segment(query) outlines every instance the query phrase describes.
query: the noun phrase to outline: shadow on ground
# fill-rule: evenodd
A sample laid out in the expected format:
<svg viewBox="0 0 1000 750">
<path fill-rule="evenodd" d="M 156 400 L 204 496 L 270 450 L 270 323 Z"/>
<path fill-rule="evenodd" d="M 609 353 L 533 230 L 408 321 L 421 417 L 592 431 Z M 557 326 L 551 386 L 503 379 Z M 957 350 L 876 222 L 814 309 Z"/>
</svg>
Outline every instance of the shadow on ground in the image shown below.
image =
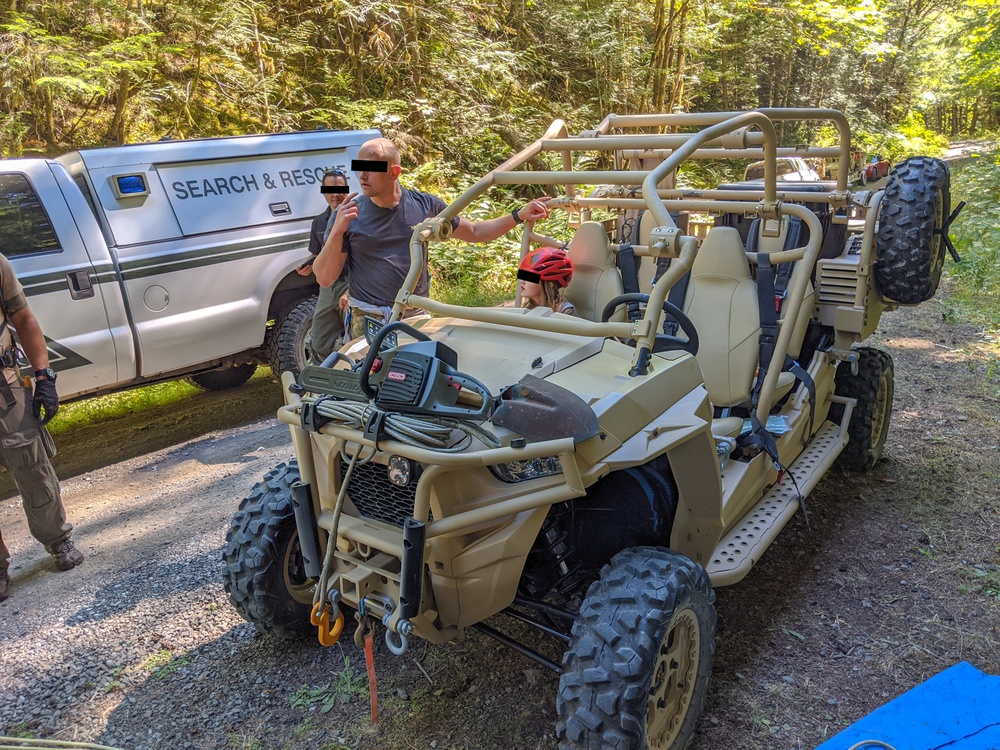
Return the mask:
<svg viewBox="0 0 1000 750">
<path fill-rule="evenodd" d="M 199 392 L 179 401 L 134 412 L 126 416 L 100 421 L 62 433 L 56 439 L 58 454 L 52 461 L 57 474 L 63 480 L 131 458 L 173 446 L 215 430 L 240 426 L 256 419 L 274 414 L 282 404 L 280 388 L 274 378 L 257 378 L 240 387 L 221 392 Z M 18 493 L 10 473 L 3 471 L 0 475 L 0 499 L 6 499 Z"/>
</svg>

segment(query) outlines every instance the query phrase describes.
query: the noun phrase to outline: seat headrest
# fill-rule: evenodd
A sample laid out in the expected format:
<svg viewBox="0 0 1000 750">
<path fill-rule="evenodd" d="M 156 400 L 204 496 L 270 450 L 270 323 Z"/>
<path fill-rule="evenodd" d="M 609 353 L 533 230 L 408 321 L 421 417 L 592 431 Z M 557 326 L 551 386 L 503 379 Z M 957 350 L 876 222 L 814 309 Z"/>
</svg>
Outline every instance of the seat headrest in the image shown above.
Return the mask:
<svg viewBox="0 0 1000 750">
<path fill-rule="evenodd" d="M 716 226 L 709 231 L 707 236 L 700 246 L 693 264 L 691 274 L 693 278 L 708 275 L 726 277 L 739 281 L 750 277 L 750 268 L 739 233 L 734 227 Z"/>
<path fill-rule="evenodd" d="M 594 221 L 585 221 L 578 227 L 567 249 L 570 258 L 573 262 L 574 266 L 589 265 L 602 268 L 615 267 L 614 255 L 610 247 L 606 229 L 602 223 Z"/>
</svg>

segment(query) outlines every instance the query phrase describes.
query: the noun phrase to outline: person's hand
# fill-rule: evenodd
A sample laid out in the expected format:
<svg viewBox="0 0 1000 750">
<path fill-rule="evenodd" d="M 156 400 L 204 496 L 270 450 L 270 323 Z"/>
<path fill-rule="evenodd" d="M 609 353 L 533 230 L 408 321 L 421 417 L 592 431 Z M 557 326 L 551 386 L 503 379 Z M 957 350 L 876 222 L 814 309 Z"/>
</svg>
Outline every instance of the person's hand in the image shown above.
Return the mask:
<svg viewBox="0 0 1000 750">
<path fill-rule="evenodd" d="M 523 222 L 533 222 L 548 218 L 549 212 L 546 204 L 551 198 L 547 196 L 542 198 L 532 200 L 527 204 L 518 210 L 518 218 Z"/>
<path fill-rule="evenodd" d="M 36 379 L 32 400 L 33 415 L 43 425 L 47 424 L 56 414 L 59 408 L 59 400 L 54 381 L 46 379 Z"/>
<path fill-rule="evenodd" d="M 335 232 L 342 235 L 347 229 L 350 223 L 358 214 L 358 208 L 354 200 L 359 193 L 355 192 L 350 194 L 345 201 L 337 210 L 334 224 L 331 229 L 331 233 Z"/>
<path fill-rule="evenodd" d="M 314 258 L 310 257 L 296 268 L 296 272 L 301 276 L 307 276 L 312 274 L 312 265 Z"/>
<path fill-rule="evenodd" d="M 349 306 L 348 296 L 343 294 L 339 300 L 339 309 L 344 312 Z"/>
</svg>

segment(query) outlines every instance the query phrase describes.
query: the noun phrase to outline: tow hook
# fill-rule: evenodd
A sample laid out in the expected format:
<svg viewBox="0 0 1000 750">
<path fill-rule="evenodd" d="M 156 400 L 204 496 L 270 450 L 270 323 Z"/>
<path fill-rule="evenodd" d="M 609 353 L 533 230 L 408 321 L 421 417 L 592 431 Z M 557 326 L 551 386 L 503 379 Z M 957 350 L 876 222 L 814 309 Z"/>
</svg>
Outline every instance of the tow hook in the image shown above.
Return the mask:
<svg viewBox="0 0 1000 750">
<path fill-rule="evenodd" d="M 386 627 L 385 641 L 388 648 L 394 655 L 399 656 L 405 654 L 408 648 L 408 637 L 413 633 L 413 626 L 408 620 L 400 619 L 396 624 L 396 631 L 395 635 L 388 625 L 390 615 L 386 614 L 383 619 L 383 623 Z M 398 645 L 394 640 L 393 635 L 398 636 Z"/>
<path fill-rule="evenodd" d="M 356 618 L 359 624 L 354 636 L 355 643 L 361 648 L 365 638 L 373 629 L 373 616 L 369 608 L 369 598 L 383 607 L 382 625 L 386 628 L 385 639 L 386 646 L 394 655 L 399 656 L 405 654 L 408 649 L 408 641 L 413 632 L 413 625 L 409 620 L 400 618 L 393 627 L 389 625 L 396 610 L 395 604 L 391 598 L 374 593 L 360 599 Z"/>
</svg>

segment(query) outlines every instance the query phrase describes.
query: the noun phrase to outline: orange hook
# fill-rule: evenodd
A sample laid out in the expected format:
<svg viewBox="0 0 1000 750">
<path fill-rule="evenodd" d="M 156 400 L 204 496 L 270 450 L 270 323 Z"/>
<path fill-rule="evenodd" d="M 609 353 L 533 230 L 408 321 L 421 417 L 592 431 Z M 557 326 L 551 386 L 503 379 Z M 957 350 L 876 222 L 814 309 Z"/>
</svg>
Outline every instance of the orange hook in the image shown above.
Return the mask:
<svg viewBox="0 0 1000 750">
<path fill-rule="evenodd" d="M 330 618 L 331 611 L 329 606 L 324 606 L 322 602 L 317 602 L 312 609 L 310 616 L 310 623 L 318 627 L 318 639 L 321 644 L 328 647 L 335 645 L 338 641 L 344 627 L 344 617 L 342 612 L 338 613 L 338 616 L 331 629 Z"/>
</svg>

